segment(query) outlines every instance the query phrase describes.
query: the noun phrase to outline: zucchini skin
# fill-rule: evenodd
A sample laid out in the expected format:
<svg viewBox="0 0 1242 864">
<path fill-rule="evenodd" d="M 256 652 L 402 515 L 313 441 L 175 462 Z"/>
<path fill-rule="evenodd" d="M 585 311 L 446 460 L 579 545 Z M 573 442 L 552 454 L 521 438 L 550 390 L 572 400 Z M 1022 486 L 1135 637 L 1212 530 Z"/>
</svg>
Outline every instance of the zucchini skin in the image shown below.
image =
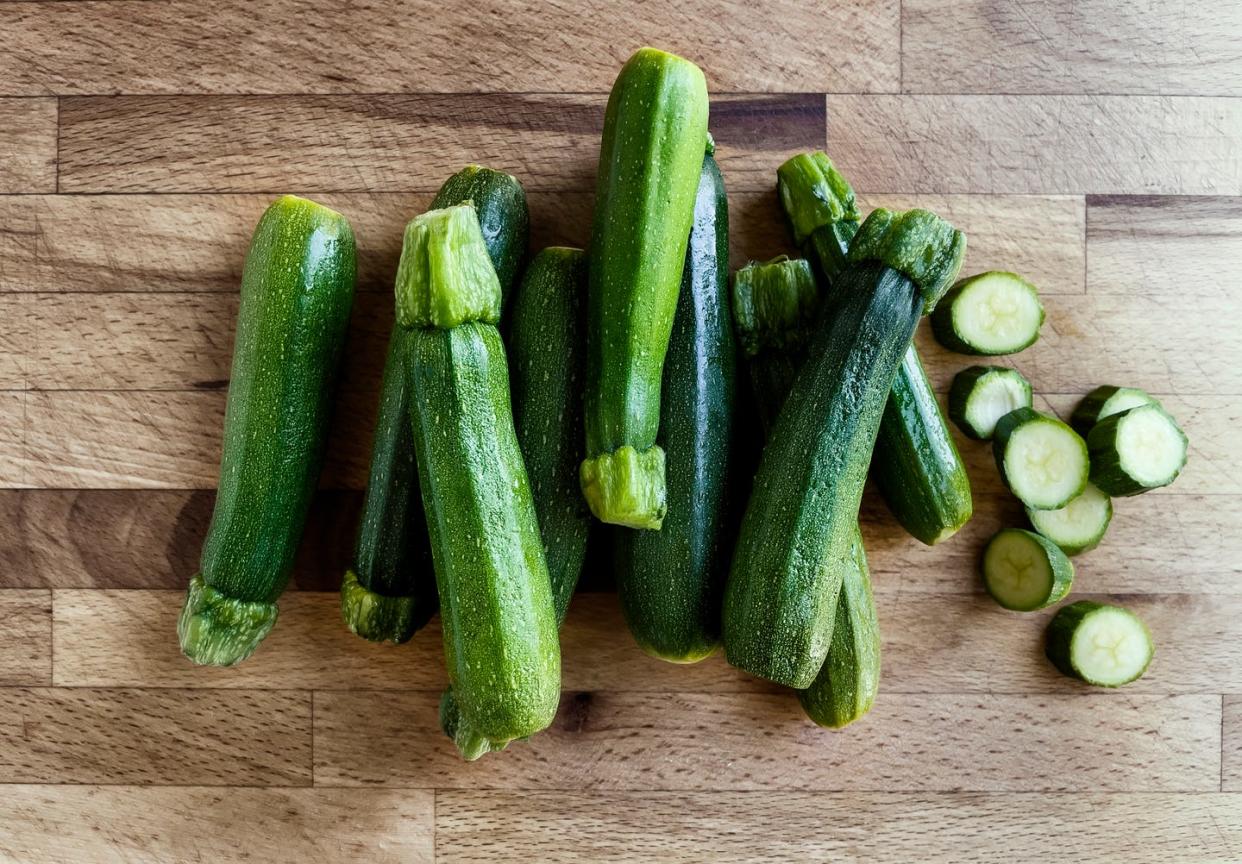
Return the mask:
<svg viewBox="0 0 1242 864">
<path fill-rule="evenodd" d="M 1136 398 L 1150 404 L 1160 405 L 1158 400 L 1138 388 L 1124 388 L 1113 385 L 1101 385 L 1089 392 L 1074 408 L 1069 423 L 1083 438 L 1087 438 L 1092 428 L 1103 419 L 1102 415 L 1111 400 L 1124 390 Z"/>
<path fill-rule="evenodd" d="M 916 350 L 910 345 L 903 357 L 886 404 L 871 464 L 871 473 L 888 507 L 907 532 L 926 545 L 934 545 L 954 535 L 973 515 L 973 503 L 969 478 Z"/>
<path fill-rule="evenodd" d="M 404 366 L 410 335 L 398 324 L 394 324 L 383 373 L 368 479 L 351 568 L 342 583 L 342 617 L 351 631 L 369 640 L 403 643 L 424 626 L 439 607 L 425 518 L 422 509 L 409 414 L 410 391 Z M 469 165 L 446 180 L 433 200 L 431 210 L 471 202 L 474 206 L 487 249 L 501 286 L 502 306 L 525 258 L 529 241 L 529 214 L 524 188 L 513 176 L 478 165 Z"/>
<path fill-rule="evenodd" d="M 508 370 L 499 331 L 491 323 L 472 321 L 447 329 L 415 328 L 407 360 L 412 392 L 411 413 L 421 489 L 437 579 L 447 669 L 456 700 L 479 735 L 501 742 L 532 734 L 550 724 L 559 702 L 560 654 L 549 581 L 530 486 L 512 420 Z"/>
<path fill-rule="evenodd" d="M 276 620 L 275 602 L 286 587 L 323 460 L 335 380 L 352 306 L 356 271 L 355 235 L 344 216 L 305 199 L 285 195 L 267 208 L 254 232 L 245 265 L 225 420 L 219 488 L 200 563 L 201 573 L 194 581 L 177 627 L 183 652 L 195 663 L 228 666 L 250 656 Z M 241 615 L 228 604 L 252 604 Z"/>
<path fill-rule="evenodd" d="M 763 454 L 739 535 L 725 593 L 723 635 L 728 662 L 760 677 L 801 690 L 811 685 L 822 666 L 830 645 L 843 568 L 849 566 L 858 511 L 868 466 L 891 383 L 921 315 L 925 298 L 909 277 L 876 261 L 854 265 L 841 276 L 835 313 L 818 332 Z"/>
<path fill-rule="evenodd" d="M 836 729 L 849 725 L 863 716 L 871 709 L 879 688 L 881 664 L 881 642 L 879 625 L 861 533 L 856 528 L 851 547 L 851 561 L 844 569 L 830 648 L 818 675 L 809 687 L 798 692 L 799 701 L 808 717 L 819 726 Z"/>
<path fill-rule="evenodd" d="M 585 403 L 586 458 L 581 469 L 581 486 L 595 516 L 603 521 L 640 528 L 659 528 L 666 509 L 664 466 L 656 444 L 660 413 L 662 370 L 673 321 L 707 135 L 708 102 L 705 78 L 697 66 L 684 59 L 645 47 L 631 57 L 616 79 L 607 104 L 600 152 L 595 212 L 590 246 L 587 381 Z"/>
<path fill-rule="evenodd" d="M 1173 483 L 1185 467 L 1188 438 L 1172 416 L 1157 402 L 1149 403 L 1106 416 L 1092 427 L 1086 439 L 1090 465 L 1090 482 L 1111 497 L 1128 497 L 1144 493 Z M 1182 462 L 1175 472 L 1163 482 L 1156 485 L 1146 485 L 1127 471 L 1117 447 L 1117 439 L 1121 424 L 1130 413 L 1137 411 L 1155 411 L 1164 416 L 1177 432 L 1184 448 Z"/>
<path fill-rule="evenodd" d="M 736 364 L 728 275 L 728 207 L 723 178 L 710 153 L 703 162 L 673 328 L 663 372 L 659 444 L 665 451 L 668 512 L 660 530 L 619 531 L 616 538 L 617 584 L 622 609 L 632 635 L 645 653 L 674 662 L 695 662 L 713 654 L 719 642 L 720 600 L 729 552 L 721 535 L 727 519 L 727 489 L 731 462 L 736 378 Z"/>
</svg>

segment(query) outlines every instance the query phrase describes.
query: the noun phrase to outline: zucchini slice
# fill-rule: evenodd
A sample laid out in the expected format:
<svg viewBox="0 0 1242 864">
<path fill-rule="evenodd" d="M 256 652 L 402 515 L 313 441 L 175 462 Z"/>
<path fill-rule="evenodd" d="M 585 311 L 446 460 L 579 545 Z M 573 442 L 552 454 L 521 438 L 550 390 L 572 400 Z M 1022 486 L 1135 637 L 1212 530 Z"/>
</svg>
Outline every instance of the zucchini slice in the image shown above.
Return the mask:
<svg viewBox="0 0 1242 864">
<path fill-rule="evenodd" d="M 1041 510 L 1054 510 L 1065 506 L 1082 492 L 1086 485 L 1090 469 L 1087 446 L 1080 436 L 1060 420 L 1040 413 L 1030 408 L 1019 408 L 1002 417 L 996 425 L 993 442 L 995 460 L 1008 488 L 1028 507 Z"/>
<path fill-rule="evenodd" d="M 1084 600 L 1062 607 L 1053 618 L 1046 631 L 1046 656 L 1064 674 L 1096 686 L 1117 687 L 1133 682 L 1144 674 L 1153 658 L 1155 649 L 1149 630 L 1139 617 L 1122 607 Z"/>
<path fill-rule="evenodd" d="M 1132 408 L 1104 419 L 1093 427 L 1088 437 L 1091 462 L 1091 480 L 1104 492 L 1112 496 L 1130 496 L 1168 485 L 1175 480 L 1187 461 L 1188 438 L 1172 417 L 1157 404 L 1148 404 Z"/>
<path fill-rule="evenodd" d="M 1044 311 L 1035 286 L 1014 273 L 1002 271 L 990 271 L 961 280 L 955 284 L 931 316 L 933 332 L 938 342 L 947 349 L 966 354 L 995 356 L 1016 353 L 1028 347 L 1038 339 L 1040 328 L 1044 320 Z"/>
<path fill-rule="evenodd" d="M 1033 611 L 1057 603 L 1067 595 L 1072 585 L 1074 570 L 1072 563 L 1058 546 L 1043 536 L 1023 529 L 1007 528 L 996 533 L 986 546 L 981 563 L 985 585 L 990 595 L 1004 608 L 1015 611 Z"/>
<path fill-rule="evenodd" d="M 997 423 L 1001 417 L 1019 408 L 1030 408 L 1032 404 L 1032 389 L 1030 383 L 1017 370 L 1007 367 L 977 365 L 963 370 L 955 375 L 948 396 L 949 416 L 964 434 L 975 440 L 991 440 Z"/>
<path fill-rule="evenodd" d="M 1138 406 L 1149 404 L 1160 405 L 1159 401 L 1142 389 L 1103 385 L 1094 389 L 1083 398 L 1075 408 L 1071 416 L 1070 423 L 1085 439 L 1097 423 L 1107 417 Z"/>
<path fill-rule="evenodd" d="M 1096 548 L 1101 541 L 1110 523 L 1113 513 L 1111 498 L 1089 482 L 1083 492 L 1072 500 L 1064 507 L 1054 510 L 1038 510 L 1028 507 L 1025 512 L 1036 531 L 1056 544 L 1068 555 L 1076 555 Z"/>
</svg>

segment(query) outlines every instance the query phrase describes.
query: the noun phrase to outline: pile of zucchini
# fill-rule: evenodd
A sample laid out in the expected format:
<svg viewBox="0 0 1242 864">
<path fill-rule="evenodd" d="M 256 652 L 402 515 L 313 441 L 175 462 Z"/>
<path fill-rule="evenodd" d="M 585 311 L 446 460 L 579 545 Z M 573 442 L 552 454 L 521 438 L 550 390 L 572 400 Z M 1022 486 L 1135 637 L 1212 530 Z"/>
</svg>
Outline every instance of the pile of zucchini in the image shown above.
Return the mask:
<svg viewBox="0 0 1242 864">
<path fill-rule="evenodd" d="M 749 263 L 729 279 L 728 199 L 708 128 L 708 94 L 703 72 L 683 58 L 645 47 L 625 63 L 610 94 L 604 120 L 590 251 L 553 246 L 529 257 L 529 214 L 522 184 L 503 172 L 471 165 L 446 180 L 429 209 L 408 222 L 394 284 L 396 314 L 380 386 L 369 477 L 352 558 L 341 585 L 341 616 L 349 630 L 372 642 L 405 643 L 439 611 L 450 687 L 441 701 L 440 725 L 468 760 L 547 728 L 560 702 L 559 634 L 591 542 L 609 542 L 621 607 L 633 639 L 647 654 L 674 663 L 696 663 L 720 649 L 733 665 L 795 690 L 809 719 L 825 727 L 845 727 L 871 709 L 880 681 L 880 633 L 858 513 L 868 475 L 905 531 L 928 546 L 951 539 L 972 516 L 971 482 L 911 339 L 924 314 L 945 347 L 974 355 L 1012 354 L 1034 343 L 1045 314 L 1035 288 L 1014 273 L 988 272 L 956 282 L 967 243 L 960 231 L 927 210 L 860 212 L 851 186 L 822 151 L 796 155 L 777 169 L 777 191 L 798 256 Z M 250 656 L 273 627 L 323 459 L 333 390 L 354 291 L 355 243 L 346 218 L 313 202 L 286 196 L 268 208 L 255 232 L 245 266 L 216 509 L 177 627 L 182 650 L 195 663 L 229 666 Z M 1134 388 L 1101 387 L 1084 399 L 1068 424 L 1033 409 L 1031 385 L 1012 367 L 979 365 L 958 374 L 948 398 L 949 416 L 969 439 L 992 441 L 1001 476 L 1026 506 L 1033 531 L 1009 527 L 991 539 L 982 557 L 986 588 L 1005 608 L 1032 611 L 1065 598 L 1074 578 L 1069 557 L 1097 546 L 1112 515 L 1112 498 L 1167 485 L 1185 464 L 1186 437 L 1155 399 Z M 1093 683 L 1117 686 L 1142 674 L 1153 652 L 1143 623 L 1123 609 L 1083 601 L 1063 608 L 1049 625 L 1047 654 L 1062 671 Z"/>
</svg>

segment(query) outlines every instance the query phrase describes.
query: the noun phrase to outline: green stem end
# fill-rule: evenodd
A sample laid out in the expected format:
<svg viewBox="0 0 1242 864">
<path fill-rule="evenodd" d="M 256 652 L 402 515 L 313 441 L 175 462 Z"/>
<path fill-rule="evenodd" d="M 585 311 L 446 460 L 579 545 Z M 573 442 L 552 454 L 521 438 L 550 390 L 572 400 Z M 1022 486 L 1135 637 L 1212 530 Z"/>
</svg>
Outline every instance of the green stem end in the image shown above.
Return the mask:
<svg viewBox="0 0 1242 864">
<path fill-rule="evenodd" d="M 341 611 L 343 620 L 352 633 L 373 642 L 387 642 L 398 644 L 408 641 L 416 631 L 415 610 L 415 598 L 411 596 L 391 596 L 383 595 L 361 585 L 354 570 L 347 570 L 341 588 Z"/>
<path fill-rule="evenodd" d="M 276 623 L 278 611 L 274 602 L 236 600 L 225 595 L 205 583 L 200 574 L 191 580 L 183 609 L 178 620 L 177 629 L 181 650 L 196 665 L 231 666 L 251 656 Z"/>
<path fill-rule="evenodd" d="M 800 247 L 817 229 L 843 221 L 858 222 L 860 217 L 853 189 L 836 168 L 829 157 L 821 151 L 813 151 L 792 157 L 777 169 L 778 193 L 782 207 L 789 221 L 796 246 Z"/>
<path fill-rule="evenodd" d="M 445 734 L 452 739 L 464 761 L 474 761 L 491 752 L 496 752 L 506 748 L 509 741 L 494 741 L 479 734 L 462 714 L 452 689 L 447 689 L 442 696 L 439 712 L 440 725 Z"/>
<path fill-rule="evenodd" d="M 628 444 L 614 451 L 584 460 L 580 469 L 581 488 L 593 514 L 603 522 L 639 529 L 659 530 L 666 512 L 665 453 L 659 446 L 653 445 L 641 453 Z"/>
<path fill-rule="evenodd" d="M 924 314 L 930 313 L 955 280 L 960 270 L 966 247 L 965 235 L 931 211 L 920 209 L 897 211 L 877 208 L 868 216 L 850 245 L 848 256 L 850 262 L 876 261 L 900 272 L 916 284 L 922 294 Z"/>
<path fill-rule="evenodd" d="M 794 349 L 806 342 L 811 332 L 819 305 L 819 298 L 815 279 L 809 261 L 781 256 L 766 262 L 749 262 L 735 273 L 732 295 L 735 325 L 741 345 L 748 356 L 754 356 L 766 349 Z"/>
<path fill-rule="evenodd" d="M 473 204 L 466 203 L 427 212 L 415 218 L 406 226 L 395 286 L 397 317 L 402 327 L 422 327 L 448 329 L 470 321 L 481 321 L 494 324 L 500 319 L 501 287 L 490 257 Z"/>
</svg>

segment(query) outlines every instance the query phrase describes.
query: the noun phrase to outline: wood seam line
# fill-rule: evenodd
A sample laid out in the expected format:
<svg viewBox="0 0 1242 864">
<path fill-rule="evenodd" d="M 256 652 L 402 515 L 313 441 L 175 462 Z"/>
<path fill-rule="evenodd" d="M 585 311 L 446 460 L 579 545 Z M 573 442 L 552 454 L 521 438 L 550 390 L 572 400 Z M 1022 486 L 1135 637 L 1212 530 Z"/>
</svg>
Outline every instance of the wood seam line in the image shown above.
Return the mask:
<svg viewBox="0 0 1242 864">
<path fill-rule="evenodd" d="M 898 95 L 902 95 L 905 91 L 904 78 L 904 0 L 899 0 L 898 5 L 899 41 L 898 68 L 899 73 L 898 88 Z"/>
<path fill-rule="evenodd" d="M 1226 694 L 1221 693 L 1221 727 L 1220 744 L 1221 748 L 1220 759 L 1220 779 L 1219 790 L 1224 793 L 1225 759 L 1225 754 L 1226 750 L 1225 743 L 1226 700 Z"/>
</svg>

